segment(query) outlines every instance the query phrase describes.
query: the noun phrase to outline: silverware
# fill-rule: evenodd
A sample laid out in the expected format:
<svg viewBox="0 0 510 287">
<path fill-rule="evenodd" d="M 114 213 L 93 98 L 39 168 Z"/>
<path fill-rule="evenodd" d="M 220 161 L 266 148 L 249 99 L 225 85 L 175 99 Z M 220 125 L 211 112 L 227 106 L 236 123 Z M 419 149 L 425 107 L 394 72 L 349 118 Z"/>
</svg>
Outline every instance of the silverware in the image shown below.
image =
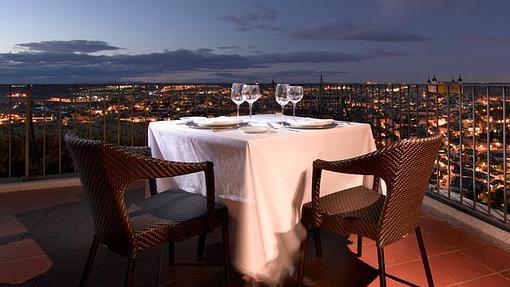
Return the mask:
<svg viewBox="0 0 510 287">
<path fill-rule="evenodd" d="M 350 125 L 354 124 L 348 121 L 333 121 L 336 123 L 341 125 L 343 124 Z"/>
<path fill-rule="evenodd" d="M 301 132 L 298 130 L 296 130 L 289 127 L 286 127 L 285 129 L 292 132 Z"/>
<path fill-rule="evenodd" d="M 270 129 L 277 130 L 279 129 L 274 126 L 273 125 L 271 122 L 267 122 L 267 126 L 268 125 Z"/>
<path fill-rule="evenodd" d="M 222 132 L 229 131 L 237 129 L 237 127 L 235 128 L 213 128 L 212 127 L 211 132 Z"/>
</svg>

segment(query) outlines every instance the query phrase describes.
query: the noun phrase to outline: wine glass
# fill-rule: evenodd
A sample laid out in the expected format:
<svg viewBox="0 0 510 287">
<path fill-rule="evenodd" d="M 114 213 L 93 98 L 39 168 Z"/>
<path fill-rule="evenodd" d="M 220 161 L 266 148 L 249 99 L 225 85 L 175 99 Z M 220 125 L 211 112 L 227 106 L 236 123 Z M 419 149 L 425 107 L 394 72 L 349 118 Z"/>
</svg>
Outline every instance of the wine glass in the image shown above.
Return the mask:
<svg viewBox="0 0 510 287">
<path fill-rule="evenodd" d="M 281 124 L 285 123 L 284 118 L 284 109 L 285 105 L 289 103 L 288 92 L 288 84 L 278 84 L 276 87 L 275 94 L 275 98 L 277 102 L 281 107 L 282 109 Z"/>
<path fill-rule="evenodd" d="M 237 116 L 238 120 L 239 118 L 240 105 L 245 101 L 242 95 L 241 94 L 242 88 L 244 84 L 245 83 L 234 83 L 232 84 L 231 93 L 231 99 L 237 106 Z"/>
<path fill-rule="evenodd" d="M 242 94 L 243 99 L 247 102 L 248 102 L 250 109 L 250 118 L 251 120 L 252 112 L 252 106 L 254 102 L 258 100 L 261 94 L 260 95 L 260 90 L 258 85 L 243 85 L 241 94 Z"/>
<path fill-rule="evenodd" d="M 288 93 L 288 97 L 290 101 L 293 105 L 293 120 L 295 120 L 295 108 L 297 103 L 302 100 L 303 96 L 303 87 L 301 86 L 288 86 L 288 90 L 287 88 Z"/>
</svg>

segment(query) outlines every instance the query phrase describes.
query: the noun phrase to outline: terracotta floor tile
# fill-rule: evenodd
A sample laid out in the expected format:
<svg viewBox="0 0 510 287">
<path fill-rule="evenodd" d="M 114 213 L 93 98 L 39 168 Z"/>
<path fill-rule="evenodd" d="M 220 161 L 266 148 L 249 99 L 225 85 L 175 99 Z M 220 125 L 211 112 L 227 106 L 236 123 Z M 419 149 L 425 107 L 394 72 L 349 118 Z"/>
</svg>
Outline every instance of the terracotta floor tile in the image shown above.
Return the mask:
<svg viewBox="0 0 510 287">
<path fill-rule="evenodd" d="M 447 242 L 440 237 L 436 235 L 432 232 L 433 233 L 423 233 L 423 238 L 428 257 L 439 254 L 456 250 L 456 247 Z M 400 240 L 399 242 L 408 248 L 408 249 L 413 251 L 417 256 L 421 256 L 416 236 L 414 234 Z"/>
<path fill-rule="evenodd" d="M 54 254 L 63 251 L 63 246 L 69 241 L 70 237 L 69 235 L 63 235 L 61 236 L 47 237 L 38 239 L 34 239 L 40 247 L 44 250 L 46 254 Z"/>
<path fill-rule="evenodd" d="M 477 261 L 469 257 L 458 251 L 453 252 L 444 254 L 436 256 L 430 258 L 431 269 L 441 273 L 451 278 L 456 282 L 460 282 L 475 278 L 484 275 L 486 275 L 492 272 L 491 270 L 487 268 Z"/>
<path fill-rule="evenodd" d="M 510 269 L 503 271 L 499 274 L 510 280 Z"/>
<path fill-rule="evenodd" d="M 454 229 L 454 226 L 445 221 L 443 221 L 432 216 L 421 216 L 419 220 L 419 225 L 423 232 L 433 232 L 444 231 Z"/>
<path fill-rule="evenodd" d="M 464 231 L 460 229 L 456 228 L 457 229 L 445 230 L 441 231 L 433 232 L 432 233 L 435 237 L 441 239 L 451 245 L 458 249 L 470 248 L 486 244 L 484 242 L 468 234 Z"/>
<path fill-rule="evenodd" d="M 18 241 L 14 248 L 6 258 L 5 261 L 9 261 L 14 260 L 25 258 L 36 257 L 46 256 L 48 255 L 34 239 L 29 238 L 25 238 L 19 241 Z"/>
<path fill-rule="evenodd" d="M 387 271 L 388 273 L 415 284 L 421 286 L 427 286 L 426 276 L 421 259 L 413 261 L 387 267 Z M 435 268 L 435 266 L 431 266 L 432 275 L 436 286 L 447 286 L 456 282 L 440 269 Z M 393 282 L 390 286 L 395 284 L 401 287 L 401 283 Z"/>
<path fill-rule="evenodd" d="M 491 269 L 495 271 L 501 271 L 510 268 L 510 253 L 496 246 L 489 243 L 484 244 L 484 245 L 467 249 L 463 249 L 462 252 L 468 256 L 480 262 Z"/>
<path fill-rule="evenodd" d="M 69 236 L 69 240 L 62 246 L 62 250 L 65 251 L 70 251 L 90 248 L 91 245 L 93 240 L 93 232 L 75 232 L 75 233 Z"/>
<path fill-rule="evenodd" d="M 55 275 L 46 276 L 37 281 L 37 282 L 34 287 L 44 287 L 59 286 L 74 287 L 79 286 L 79 282 L 81 275 L 81 271 L 76 271 L 78 272 L 67 273 Z M 91 276 L 91 280 L 88 282 L 95 282 Z"/>
<path fill-rule="evenodd" d="M 31 258 L 13 261 L 8 261 L 0 263 L 0 284 L 21 284 L 32 279 L 37 277 L 43 274 L 50 269 L 53 263 L 51 259 L 46 256 L 41 257 L 33 257 Z"/>
<path fill-rule="evenodd" d="M 479 278 L 468 282 L 462 283 L 458 286 L 465 287 L 477 287 L 481 286 L 494 287 L 509 287 L 510 285 L 510 280 L 509 280 L 504 277 L 497 274 L 493 274 L 486 277 Z"/>
<path fill-rule="evenodd" d="M 76 224 L 72 224 L 68 223 L 66 224 L 58 224 L 42 225 L 38 225 L 34 227 L 31 231 L 27 233 L 27 237 L 28 236 L 35 239 L 49 237 L 57 236 L 66 235 L 72 234 L 76 228 Z"/>
<path fill-rule="evenodd" d="M 372 267 L 376 269 L 378 268 L 377 257 L 373 258 L 373 254 L 376 254 L 376 250 L 375 243 L 373 245 L 372 242 L 374 241 L 370 242 L 365 245 L 363 241 L 362 246 L 362 255 L 359 259 Z M 357 252 L 357 241 L 352 242 L 354 243 L 348 245 L 347 247 L 353 255 L 354 257 Z"/>
<path fill-rule="evenodd" d="M 399 241 L 391 244 L 385 247 L 384 251 L 386 266 L 389 266 L 413 260 L 419 259 L 419 253 L 414 249 L 407 246 Z M 364 246 L 364 250 L 363 250 L 372 261 L 377 262 L 377 250 L 375 246 L 368 245 L 370 246 Z"/>
<path fill-rule="evenodd" d="M 29 231 L 30 227 L 28 227 L 22 223 L 19 219 L 19 218 L 14 215 L 7 215 L 2 221 L 0 224 L 0 233 L 1 237 L 5 237 L 18 234 L 23 234 Z"/>
<path fill-rule="evenodd" d="M 82 270 L 85 265 L 87 258 L 89 250 L 87 249 L 78 250 L 58 253 L 52 256 L 54 259 L 54 265 L 49 272 L 52 274 L 59 274 L 73 272 Z M 101 266 L 105 259 L 103 253 L 98 252 L 96 256 L 94 266 Z"/>
<path fill-rule="evenodd" d="M 36 210 L 32 210 L 24 212 L 17 212 L 15 215 L 16 217 L 27 229 L 28 230 L 32 229 L 35 225 L 39 224 L 44 217 L 49 211 L 49 209 L 34 209 Z"/>
<path fill-rule="evenodd" d="M 17 243 L 15 240 L 14 242 L 4 243 L 5 244 L 0 244 L 0 262 L 2 262 L 12 251 L 16 245 Z"/>
</svg>

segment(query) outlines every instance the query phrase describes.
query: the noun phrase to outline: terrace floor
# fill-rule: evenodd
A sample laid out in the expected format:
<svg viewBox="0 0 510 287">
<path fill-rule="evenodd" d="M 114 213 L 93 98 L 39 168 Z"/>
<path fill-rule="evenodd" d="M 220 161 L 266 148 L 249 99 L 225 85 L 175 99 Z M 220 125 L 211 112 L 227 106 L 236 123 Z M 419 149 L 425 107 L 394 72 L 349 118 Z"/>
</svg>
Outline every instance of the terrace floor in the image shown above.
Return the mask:
<svg viewBox="0 0 510 287">
<path fill-rule="evenodd" d="M 92 238 L 93 226 L 84 193 L 77 188 L 15 192 L 0 194 L 0 286 L 77 286 Z M 421 219 L 421 225 L 430 259 L 436 286 L 510 286 L 510 253 L 470 235 L 424 210 Z M 222 258 L 220 233 L 208 237 L 206 259 L 198 260 L 194 256 L 198 239 L 192 239 L 176 244 L 176 265 L 168 266 L 165 246 L 148 251 L 137 261 L 136 286 L 222 286 Z M 324 258 L 318 259 L 313 256 L 312 240 L 308 241 L 305 282 L 309 286 L 378 286 L 377 271 L 373 268 L 377 261 L 374 243 L 365 239 L 363 256 L 360 261 L 348 249 L 356 250 L 356 246 L 341 236 L 323 232 Z M 388 272 L 421 286 L 426 285 L 415 237 L 410 236 L 388 247 L 385 251 Z M 123 286 L 126 259 L 100 247 L 91 277 L 91 286 Z M 235 274 L 232 286 L 244 286 L 248 283 L 241 275 Z M 143 197 L 143 189 L 138 187 L 129 192 L 130 198 Z M 291 276 L 284 285 L 292 286 L 294 282 Z M 388 279 L 389 286 L 400 286 L 396 282 Z"/>
</svg>

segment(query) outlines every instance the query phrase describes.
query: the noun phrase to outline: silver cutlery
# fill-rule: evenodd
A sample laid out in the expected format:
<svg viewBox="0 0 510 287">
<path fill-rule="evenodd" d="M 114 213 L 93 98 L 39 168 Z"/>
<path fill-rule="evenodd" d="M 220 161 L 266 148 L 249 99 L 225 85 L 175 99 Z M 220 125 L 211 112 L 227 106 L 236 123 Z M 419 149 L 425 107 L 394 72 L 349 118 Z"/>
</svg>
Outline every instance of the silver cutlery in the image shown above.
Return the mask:
<svg viewBox="0 0 510 287">
<path fill-rule="evenodd" d="M 211 132 L 220 132 L 231 131 L 237 129 L 237 127 L 235 128 L 213 128 L 212 127 Z"/>
<path fill-rule="evenodd" d="M 268 125 L 270 129 L 277 130 L 279 129 L 275 127 L 271 122 L 267 122 L 267 126 Z"/>
</svg>

